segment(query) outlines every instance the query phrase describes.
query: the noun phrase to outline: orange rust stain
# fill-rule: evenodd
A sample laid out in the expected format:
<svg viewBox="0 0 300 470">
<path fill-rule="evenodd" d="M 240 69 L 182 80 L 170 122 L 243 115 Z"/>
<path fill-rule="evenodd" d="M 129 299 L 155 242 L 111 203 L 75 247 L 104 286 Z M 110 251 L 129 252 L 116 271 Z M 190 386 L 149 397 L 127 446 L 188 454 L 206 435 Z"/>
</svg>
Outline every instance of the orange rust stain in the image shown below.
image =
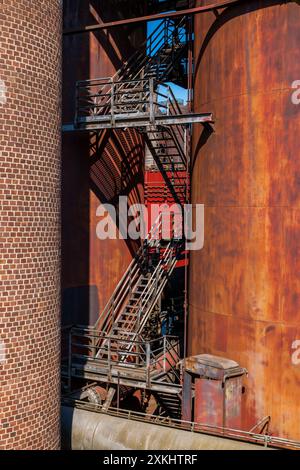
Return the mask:
<svg viewBox="0 0 300 470">
<path fill-rule="evenodd" d="M 190 270 L 189 354 L 209 353 L 226 356 L 237 361 L 249 371 L 243 402 L 243 428 L 249 430 L 259 419 L 271 414 L 271 433 L 300 440 L 300 431 L 298 422 L 300 366 L 292 363 L 292 342 L 299 338 L 300 302 L 300 193 L 299 132 L 300 107 L 291 103 L 292 81 L 299 79 L 300 41 L 300 6 L 292 2 L 283 5 L 274 1 L 252 1 L 220 11 L 220 17 L 208 12 L 195 18 L 195 111 L 210 111 L 214 113 L 216 132 L 210 135 L 197 124 L 193 130 L 192 203 L 205 203 L 205 245 L 202 251 L 191 253 Z"/>
</svg>

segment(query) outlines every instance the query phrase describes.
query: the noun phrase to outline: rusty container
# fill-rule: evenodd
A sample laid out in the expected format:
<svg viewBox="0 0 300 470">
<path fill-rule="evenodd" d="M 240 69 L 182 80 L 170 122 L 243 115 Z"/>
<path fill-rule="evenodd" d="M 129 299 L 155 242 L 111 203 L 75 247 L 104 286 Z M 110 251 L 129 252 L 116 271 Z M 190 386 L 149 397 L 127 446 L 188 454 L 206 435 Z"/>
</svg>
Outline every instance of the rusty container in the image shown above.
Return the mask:
<svg viewBox="0 0 300 470">
<path fill-rule="evenodd" d="M 299 143 L 300 103 L 296 80 L 300 80 L 300 7 L 298 3 L 263 0 L 243 2 L 231 7 L 195 16 L 195 111 L 209 111 L 215 114 L 215 133 L 196 125 L 193 132 L 192 202 L 205 204 L 205 244 L 203 250 L 191 252 L 189 304 L 188 355 L 205 353 L 228 357 L 236 361 L 249 372 L 242 408 L 242 428 L 249 431 L 262 417 L 271 416 L 271 433 L 300 440 L 299 411 L 300 362 L 299 358 L 300 320 L 300 178 Z M 209 1 L 198 2 L 198 6 L 210 4 Z"/>
<path fill-rule="evenodd" d="M 185 359 L 184 363 L 183 378 L 183 396 L 182 419 L 186 421 L 192 421 L 199 424 L 232 429 L 241 429 L 241 408 L 243 388 L 243 376 L 248 373 L 245 369 L 240 367 L 235 361 L 225 358 L 208 354 L 201 354 L 196 356 L 191 356 Z M 194 385 L 194 408 L 192 405 L 192 382 Z"/>
<path fill-rule="evenodd" d="M 96 228 L 101 219 L 95 215 L 100 204 L 113 204 L 117 209 L 119 196 L 128 196 L 129 203 L 143 203 L 143 178 L 144 144 L 140 135 L 135 131 L 113 131 L 109 130 L 101 134 L 81 132 L 63 134 L 63 139 L 62 254 L 62 279 L 63 323 L 94 324 L 135 253 L 137 246 L 126 240 L 99 240 L 96 234 Z M 63 48 L 64 65 L 63 70 L 64 85 L 63 96 L 63 123 L 73 122 L 75 111 L 75 95 L 76 81 L 107 77 L 111 77 L 146 38 L 146 25 L 137 25 L 75 35 L 65 36 Z M 97 0 L 66 0 L 64 4 L 64 25 L 66 29 L 135 16 L 144 14 L 144 2 L 131 1 L 127 2 L 115 0 L 108 2 Z"/>
</svg>

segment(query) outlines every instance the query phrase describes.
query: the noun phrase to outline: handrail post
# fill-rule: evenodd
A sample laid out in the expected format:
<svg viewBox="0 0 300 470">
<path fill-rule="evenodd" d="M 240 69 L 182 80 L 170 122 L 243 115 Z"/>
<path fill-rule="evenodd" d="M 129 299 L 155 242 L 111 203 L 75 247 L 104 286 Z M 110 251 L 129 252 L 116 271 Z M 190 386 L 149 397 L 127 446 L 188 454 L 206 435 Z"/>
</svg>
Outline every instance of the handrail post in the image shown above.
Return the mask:
<svg viewBox="0 0 300 470">
<path fill-rule="evenodd" d="M 168 91 L 167 106 L 167 116 L 170 116 L 170 106 L 171 100 L 170 91 L 171 89 L 169 84 L 168 86 Z"/>
<path fill-rule="evenodd" d="M 164 343 L 163 346 L 164 355 L 163 362 L 163 369 L 165 373 L 166 371 L 166 344 L 167 346 L 166 336 L 164 336 L 163 343 Z"/>
<path fill-rule="evenodd" d="M 113 128 L 115 125 L 114 105 L 115 103 L 115 84 L 113 80 L 111 88 L 111 124 Z"/>
<path fill-rule="evenodd" d="M 140 360 L 140 352 L 141 348 L 140 347 L 140 343 L 137 343 L 136 346 L 136 353 L 137 353 L 136 355 L 135 362 L 138 367 Z M 137 339 L 139 340 L 139 336 Z"/>
<path fill-rule="evenodd" d="M 141 319 L 141 300 L 140 303 L 139 308 L 140 306 L 138 313 L 138 318 L 137 322 L 138 324 L 138 328 L 140 327 Z"/>
<path fill-rule="evenodd" d="M 146 379 L 147 385 L 149 388 L 150 384 L 150 352 L 151 354 L 150 344 L 148 341 L 146 344 Z"/>
<path fill-rule="evenodd" d="M 164 31 L 165 35 L 164 33 L 165 37 L 165 44 L 168 43 L 169 34 L 168 27 L 168 23 L 167 21 L 169 20 L 166 20 L 165 23 L 165 29 Z"/>
<path fill-rule="evenodd" d="M 129 291 L 131 295 L 132 291 L 132 268 L 130 265 L 129 276 L 129 281 L 130 279 L 129 284 Z"/>
<path fill-rule="evenodd" d="M 92 342 L 92 354 L 94 360 L 96 356 L 96 350 L 97 338 L 95 334 L 95 332 L 93 332 L 93 334 L 91 338 Z"/>
<path fill-rule="evenodd" d="M 111 380 L 111 339 L 109 336 L 108 341 L 108 379 Z"/>
<path fill-rule="evenodd" d="M 149 94 L 150 118 L 150 123 L 153 124 L 154 124 L 155 119 L 154 108 L 154 78 L 150 78 L 149 81 Z"/>
</svg>

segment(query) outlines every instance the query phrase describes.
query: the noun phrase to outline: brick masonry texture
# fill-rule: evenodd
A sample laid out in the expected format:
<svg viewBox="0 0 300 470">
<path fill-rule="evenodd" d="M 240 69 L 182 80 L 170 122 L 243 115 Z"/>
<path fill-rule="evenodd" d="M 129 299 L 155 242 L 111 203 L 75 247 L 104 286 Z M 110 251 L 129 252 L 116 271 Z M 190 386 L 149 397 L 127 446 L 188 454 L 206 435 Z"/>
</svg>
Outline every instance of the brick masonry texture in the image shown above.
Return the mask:
<svg viewBox="0 0 300 470">
<path fill-rule="evenodd" d="M 0 449 L 58 449 L 60 444 L 59 400 L 60 386 L 59 374 L 60 344 L 60 207 L 61 101 L 61 0 L 0 0 L 0 76 L 1 90 L 0 113 L 0 348 Z"/>
</svg>

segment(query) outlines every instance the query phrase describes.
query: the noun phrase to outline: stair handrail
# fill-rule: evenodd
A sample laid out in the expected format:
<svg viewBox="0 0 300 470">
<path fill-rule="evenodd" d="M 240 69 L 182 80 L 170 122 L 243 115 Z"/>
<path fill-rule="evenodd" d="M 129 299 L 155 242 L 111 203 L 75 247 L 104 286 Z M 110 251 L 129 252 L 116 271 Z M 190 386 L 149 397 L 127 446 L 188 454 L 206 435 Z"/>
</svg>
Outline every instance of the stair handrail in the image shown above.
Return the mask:
<svg viewBox="0 0 300 470">
<path fill-rule="evenodd" d="M 179 124 L 174 127 L 178 130 L 180 137 L 181 142 L 179 142 L 178 138 L 172 126 L 170 126 L 170 133 L 171 131 L 173 137 L 176 141 L 178 148 L 179 151 L 184 164 L 186 165 L 187 161 L 185 153 L 185 131 L 186 129 L 184 125 Z M 173 115 L 182 115 L 182 111 L 176 98 L 171 87 L 169 87 L 170 101 L 170 114 Z"/>
<path fill-rule="evenodd" d="M 154 276 L 152 277 L 150 286 L 148 284 L 148 291 L 141 308 L 140 311 L 145 310 L 142 316 L 142 320 L 140 323 L 139 328 L 136 333 L 139 334 L 143 329 L 146 323 L 149 312 L 154 304 L 161 293 L 177 262 L 177 258 L 171 256 L 171 252 L 169 252 L 169 259 L 167 260 L 173 259 L 169 266 L 167 274 L 163 268 L 166 264 L 160 266 L 159 275 L 158 280 Z M 165 276 L 164 282 L 160 284 L 159 288 L 157 289 L 156 294 L 154 300 L 150 299 L 153 293 L 157 286 L 157 281 L 160 280 Z"/>
<path fill-rule="evenodd" d="M 132 325 L 132 329 L 128 331 L 124 331 L 123 338 L 124 342 L 126 339 L 126 335 L 133 335 L 133 339 L 140 335 L 140 333 L 143 329 L 147 320 L 149 312 L 155 302 L 155 298 L 160 295 L 166 283 L 176 264 L 177 260 L 176 254 L 174 257 L 174 249 L 172 245 L 172 241 L 171 240 L 165 250 L 162 258 L 156 267 L 142 293 L 137 307 L 139 307 L 139 312 L 143 312 L 142 320 L 140 316 L 137 325 L 133 322 Z M 164 282 L 159 284 L 159 289 L 157 289 L 157 281 L 161 282 L 162 277 L 165 277 Z M 154 291 L 156 288 L 156 295 L 154 299 L 152 298 Z M 130 350 L 131 346 L 129 345 L 126 349 Z M 167 271 L 163 268 L 167 265 Z M 121 342 L 122 338 L 120 338 Z"/>
<path fill-rule="evenodd" d="M 168 266 L 168 262 L 169 260 L 174 258 L 173 255 L 174 248 L 173 247 L 172 238 L 165 249 L 164 250 L 162 257 L 157 265 L 150 278 L 147 286 L 144 290 L 141 296 L 141 302 L 143 301 L 143 294 L 146 293 L 146 297 L 150 298 L 150 289 L 151 289 L 149 285 L 151 282 L 151 287 L 154 281 L 155 283 L 157 274 L 162 267 Z M 141 303 L 141 308 L 142 306 L 143 308 L 144 303 Z"/>
<path fill-rule="evenodd" d="M 147 244 L 157 240 L 152 236 L 158 232 L 159 232 L 162 221 L 162 213 L 160 213 L 155 221 L 151 227 L 142 244 L 138 250 L 135 256 L 130 263 L 128 267 L 120 280 L 117 285 L 113 293 L 107 303 L 102 312 L 99 316 L 94 326 L 95 329 L 99 330 L 99 326 L 102 322 L 102 327 L 104 327 L 111 313 L 113 305 L 117 297 L 118 301 L 118 306 L 121 299 L 124 299 L 128 292 L 128 280 L 130 280 L 130 275 L 133 269 L 138 269 L 139 265 L 138 261 L 140 260 L 143 254 L 143 250 Z M 120 300 L 120 295 L 122 295 Z M 125 286 L 126 290 L 124 291 Z"/>
<path fill-rule="evenodd" d="M 147 284 L 144 289 L 141 293 L 141 298 L 138 303 L 137 307 L 139 307 L 139 311 L 140 311 L 146 306 L 150 296 L 150 290 L 152 296 L 153 291 L 152 287 L 156 281 L 156 274 L 160 265 L 159 265 L 151 276 L 151 278 L 149 279 Z M 125 335 L 133 333 L 135 332 L 131 330 L 128 331 L 124 331 L 124 335 Z M 145 304 L 145 299 L 143 302 L 143 297 L 146 292 L 146 295 L 147 301 Z M 122 311 L 121 311 L 118 316 L 122 314 Z M 160 261 L 161 265 L 162 261 Z M 148 308 L 147 311 L 148 313 Z M 134 323 L 133 326 L 134 328 Z"/>
<path fill-rule="evenodd" d="M 171 248 L 171 241 L 165 249 L 162 259 L 159 262 L 151 276 L 147 285 L 141 294 L 141 298 L 139 302 L 139 312 L 143 312 L 137 327 L 135 331 L 136 334 L 140 334 L 144 327 L 147 320 L 148 314 L 155 300 L 160 294 L 164 285 L 172 272 L 176 264 L 177 260 L 176 256 L 173 256 L 173 248 Z M 162 277 L 165 277 L 165 281 L 157 290 L 157 285 L 158 281 L 160 281 Z M 156 294 L 154 300 L 152 298 L 154 293 Z M 163 270 L 166 265 L 167 267 L 167 271 Z"/>
<path fill-rule="evenodd" d="M 133 53 L 130 57 L 115 73 L 112 77 L 103 77 L 94 79 L 77 81 L 76 86 L 77 91 L 76 94 L 76 109 L 77 111 L 78 93 L 79 88 L 88 88 L 92 86 L 101 85 L 101 81 L 108 80 L 112 83 L 118 78 L 122 78 L 125 74 L 126 69 L 127 70 L 131 63 L 139 63 L 139 72 L 135 74 L 135 78 L 140 72 L 142 67 L 139 59 L 141 58 L 144 60 L 141 62 L 145 62 L 147 58 L 147 54 L 145 54 L 145 47 L 150 38 L 151 41 L 155 35 L 159 35 L 162 33 L 160 31 L 161 27 L 165 22 L 165 20 L 162 20 L 151 34 L 141 45 L 137 51 Z M 108 88 L 108 84 L 106 82 L 94 97 L 103 95 L 103 92 Z M 108 97 L 106 104 L 108 106 L 110 100 Z M 93 94 L 89 97 L 94 96 Z"/>
<path fill-rule="evenodd" d="M 158 41 L 156 54 L 168 44 L 169 39 L 173 37 L 176 31 L 183 27 L 187 17 L 183 17 L 181 21 L 175 27 L 171 32 L 166 35 L 162 34 L 163 30 L 168 30 L 168 19 L 163 19 L 157 26 L 148 38 L 144 41 L 140 47 L 122 66 L 110 79 L 114 83 L 118 77 L 119 80 L 126 77 L 126 72 L 130 68 L 130 64 L 133 63 L 138 64 L 138 70 L 134 70 L 135 75 L 130 78 L 135 79 L 141 75 L 145 67 L 145 63 L 151 64 L 152 60 L 151 51 L 147 51 L 147 44 L 151 44 L 153 49 L 153 44 L 157 39 Z M 76 111 L 75 122 L 78 115 L 78 108 L 77 104 L 78 98 L 78 90 L 88 83 L 92 86 L 98 85 L 99 80 L 101 83 L 101 78 L 99 79 L 94 79 L 86 81 L 81 80 L 77 82 L 76 105 Z M 107 108 L 111 100 L 108 93 L 107 99 L 103 101 L 102 108 Z M 107 84 L 102 87 L 102 88 L 97 95 L 90 95 L 95 97 L 103 95 L 104 91 L 107 91 Z M 106 109 L 103 114 L 107 114 L 110 110 Z M 140 62 L 139 57 L 143 60 Z M 146 54 L 145 51 L 145 46 L 146 48 Z"/>
</svg>

